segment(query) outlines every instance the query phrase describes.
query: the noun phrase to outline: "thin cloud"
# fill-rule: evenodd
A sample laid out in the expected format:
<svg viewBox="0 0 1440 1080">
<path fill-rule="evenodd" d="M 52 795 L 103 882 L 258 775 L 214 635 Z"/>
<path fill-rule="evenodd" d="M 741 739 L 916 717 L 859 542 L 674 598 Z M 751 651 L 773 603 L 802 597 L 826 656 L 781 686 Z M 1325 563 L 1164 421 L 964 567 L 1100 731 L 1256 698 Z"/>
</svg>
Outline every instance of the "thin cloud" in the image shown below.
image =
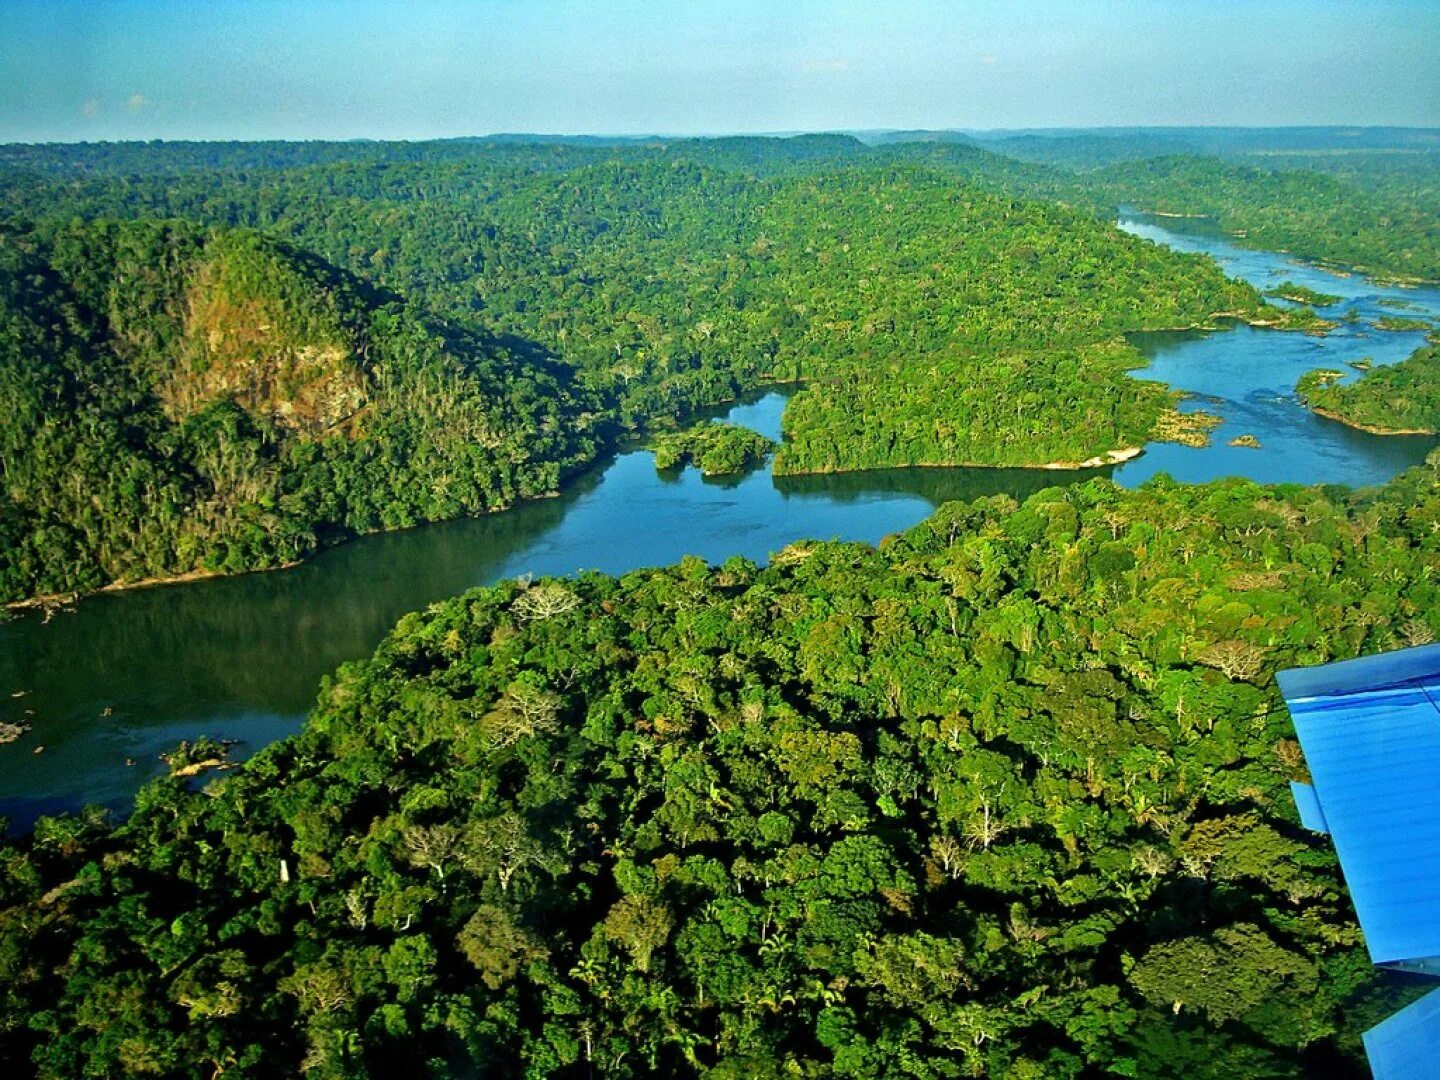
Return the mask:
<svg viewBox="0 0 1440 1080">
<path fill-rule="evenodd" d="M 842 59 L 811 59 L 803 62 L 802 70 L 807 73 L 831 73 L 848 71 L 850 67 L 849 61 Z"/>
<path fill-rule="evenodd" d="M 980 63 L 986 65 L 992 65 L 998 62 L 998 56 L 989 54 L 979 56 Z"/>
<path fill-rule="evenodd" d="M 90 118 L 97 116 L 100 110 L 100 99 L 91 97 L 93 98 L 88 99 L 81 105 L 80 110 L 83 116 Z"/>
<path fill-rule="evenodd" d="M 142 94 L 138 93 L 134 93 L 127 99 L 126 106 L 129 111 L 133 112 L 137 112 L 149 107 L 151 104 L 150 100 Z"/>
</svg>

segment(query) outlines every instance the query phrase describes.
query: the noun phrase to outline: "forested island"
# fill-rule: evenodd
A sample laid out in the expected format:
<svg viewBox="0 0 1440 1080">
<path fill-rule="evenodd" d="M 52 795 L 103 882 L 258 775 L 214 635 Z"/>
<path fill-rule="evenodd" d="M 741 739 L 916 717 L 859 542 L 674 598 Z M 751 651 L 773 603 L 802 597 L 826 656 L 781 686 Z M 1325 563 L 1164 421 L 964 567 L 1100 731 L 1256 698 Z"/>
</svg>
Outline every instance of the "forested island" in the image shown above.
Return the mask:
<svg viewBox="0 0 1440 1080">
<path fill-rule="evenodd" d="M 1265 296 L 1283 299 L 1313 307 L 1318 306 L 1327 306 L 1335 303 L 1342 298 L 1336 295 L 1324 293 L 1291 281 L 1286 281 L 1265 292 Z"/>
<path fill-rule="evenodd" d="M 681 431 L 656 436 L 653 442 L 656 469 L 667 470 L 694 464 L 706 476 L 730 475 L 760 465 L 775 447 L 774 443 L 760 434 L 738 425 L 712 422 L 692 426 Z"/>
</svg>

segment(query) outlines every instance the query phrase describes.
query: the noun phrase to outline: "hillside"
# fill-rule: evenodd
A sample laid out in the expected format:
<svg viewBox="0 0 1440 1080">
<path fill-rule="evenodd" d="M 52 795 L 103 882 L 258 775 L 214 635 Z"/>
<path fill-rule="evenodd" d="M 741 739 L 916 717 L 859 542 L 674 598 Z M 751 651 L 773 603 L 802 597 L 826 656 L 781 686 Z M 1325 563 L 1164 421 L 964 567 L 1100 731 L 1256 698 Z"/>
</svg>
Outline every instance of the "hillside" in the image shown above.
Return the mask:
<svg viewBox="0 0 1440 1080">
<path fill-rule="evenodd" d="M 922 164 L 1007 195 L 1068 203 L 1106 221 L 1121 203 L 1214 217 L 1243 244 L 1292 251 L 1302 257 L 1399 278 L 1440 279 L 1440 240 L 1435 230 L 1440 168 L 1434 130 L 1367 128 L 1220 129 L 1189 128 L 990 133 L 969 138 L 943 132 L 893 132 L 867 144 L 843 135 L 698 139 L 576 140 L 519 136 L 410 143 L 131 143 L 0 147 L 0 212 L 124 216 L 144 206 L 152 213 L 234 223 L 233 215 L 280 216 L 294 221 L 315 212 L 314 196 L 360 195 L 359 186 L 399 196 L 411 174 L 436 198 L 451 204 L 465 190 L 450 187 L 454 177 L 494 171 L 559 174 L 614 161 L 636 165 L 683 162 L 758 177 L 811 174 L 844 167 Z M 331 205 L 326 212 L 331 228 L 356 208 Z"/>
<path fill-rule="evenodd" d="M 599 441 L 583 414 L 583 397 L 538 363 L 517 364 L 494 341 L 432 327 L 395 299 L 284 243 L 246 232 L 207 233 L 183 222 L 100 223 L 66 225 L 46 234 L 9 230 L 0 235 L 0 407 L 8 418 L 0 437 L 6 496 L 0 510 L 0 600 L 76 591 L 153 577 L 262 568 L 289 563 L 336 537 L 501 508 L 555 490 L 563 475 L 594 457 Z"/>
<path fill-rule="evenodd" d="M 484 588 L 404 619 L 374 656 L 329 680 L 305 731 L 193 792 L 180 778 L 153 783 L 119 827 L 91 815 L 41 820 L 32 839 L 0 844 L 0 1061 L 47 1076 L 208 1071 L 354 1076 L 550 1073 L 568 1067 L 601 1075 L 1161 1077 L 1364 1076 L 1358 1033 L 1396 1004 L 1397 989 L 1368 963 L 1331 848 L 1298 827 L 1286 783 L 1304 772 L 1271 672 L 1431 639 L 1439 631 L 1440 461 L 1365 496 L 1236 482 L 1124 492 L 1105 482 L 947 507 L 887 545 L 795 544 L 762 570 L 744 560 Z"/>
</svg>

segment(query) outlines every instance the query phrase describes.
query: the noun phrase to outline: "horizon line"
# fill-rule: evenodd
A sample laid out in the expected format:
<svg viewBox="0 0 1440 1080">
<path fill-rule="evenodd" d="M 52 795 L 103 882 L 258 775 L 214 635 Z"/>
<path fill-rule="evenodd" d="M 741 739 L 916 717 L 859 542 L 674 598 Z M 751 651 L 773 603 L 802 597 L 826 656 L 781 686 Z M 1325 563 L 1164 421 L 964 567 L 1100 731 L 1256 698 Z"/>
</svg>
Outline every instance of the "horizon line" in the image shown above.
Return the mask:
<svg viewBox="0 0 1440 1080">
<path fill-rule="evenodd" d="M 32 140 L 0 138 L 0 146 L 76 146 L 205 143 L 357 143 L 361 144 L 454 142 L 494 139 L 601 139 L 640 142 L 662 140 L 741 138 L 792 138 L 816 135 L 849 136 L 908 134 L 931 135 L 993 136 L 1039 134 L 1134 132 L 1271 131 L 1314 131 L 1346 129 L 1440 134 L 1440 126 L 1377 123 L 1312 123 L 1304 124 L 1161 124 L 1051 125 L 1016 127 L 885 127 L 743 130 L 620 132 L 586 131 L 559 132 L 500 130 L 472 134 L 405 137 L 347 136 L 324 136 L 307 138 L 214 136 L 171 138 L 166 137 L 86 140 L 60 139 Z"/>
</svg>

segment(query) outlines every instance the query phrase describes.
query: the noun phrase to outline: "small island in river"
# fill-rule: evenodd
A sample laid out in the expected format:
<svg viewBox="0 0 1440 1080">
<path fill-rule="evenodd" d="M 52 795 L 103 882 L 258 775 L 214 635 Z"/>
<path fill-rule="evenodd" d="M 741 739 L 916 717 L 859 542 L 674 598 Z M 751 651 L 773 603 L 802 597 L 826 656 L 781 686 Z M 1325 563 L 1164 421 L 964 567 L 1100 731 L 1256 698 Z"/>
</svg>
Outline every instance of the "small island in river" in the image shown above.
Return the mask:
<svg viewBox="0 0 1440 1080">
<path fill-rule="evenodd" d="M 1273 288 L 1265 291 L 1262 295 L 1316 307 L 1325 307 L 1336 303 L 1343 299 L 1339 295 L 1324 293 L 1288 280 Z"/>
<path fill-rule="evenodd" d="M 706 477 L 736 474 L 762 464 L 767 456 L 775 447 L 775 443 L 756 432 L 736 424 L 713 421 L 695 425 L 681 431 L 658 436 L 653 441 L 656 469 L 663 470 L 682 467 L 687 463 L 696 465 Z"/>
</svg>

